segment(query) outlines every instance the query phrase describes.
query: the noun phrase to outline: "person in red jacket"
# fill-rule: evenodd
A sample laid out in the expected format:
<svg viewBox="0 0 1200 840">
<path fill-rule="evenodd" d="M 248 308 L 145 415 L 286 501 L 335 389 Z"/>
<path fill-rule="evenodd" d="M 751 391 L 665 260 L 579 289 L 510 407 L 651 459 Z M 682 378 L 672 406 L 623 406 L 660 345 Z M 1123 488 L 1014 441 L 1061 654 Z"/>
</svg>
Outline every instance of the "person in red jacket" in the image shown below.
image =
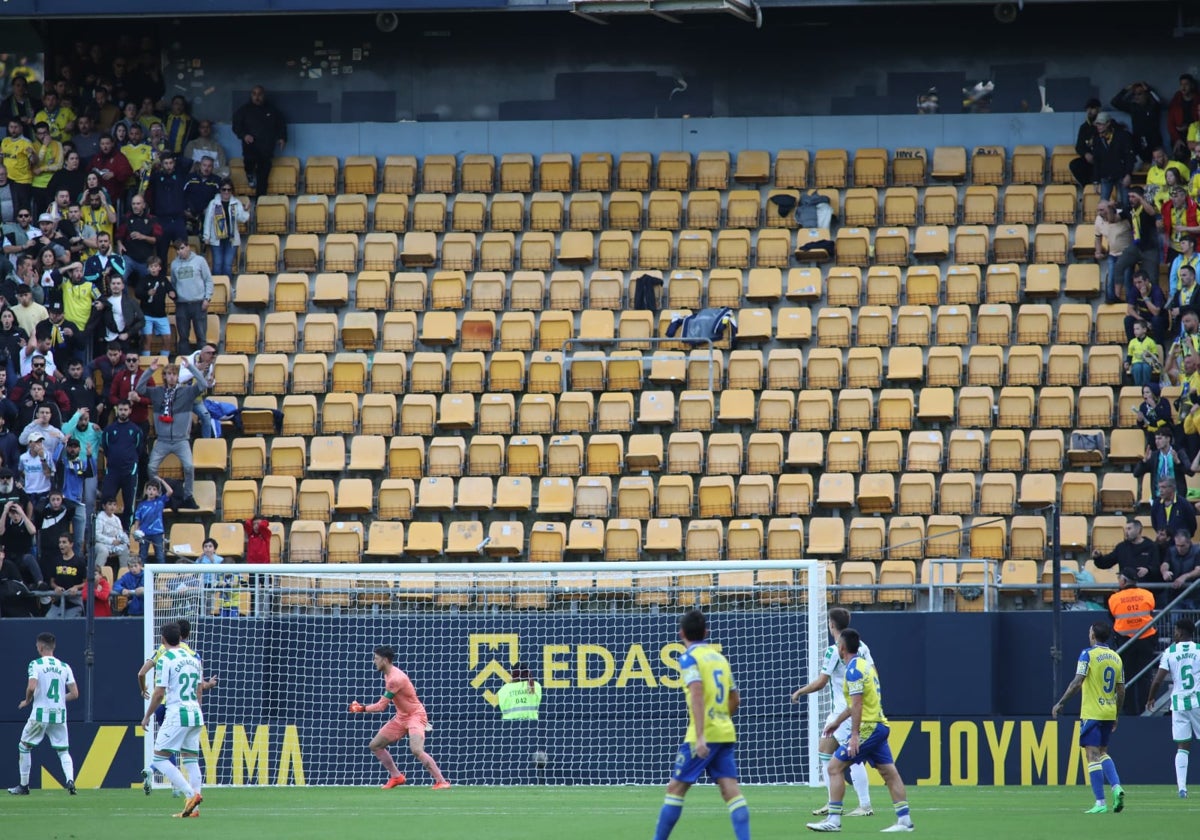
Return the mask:
<svg viewBox="0 0 1200 840">
<path fill-rule="evenodd" d="M 128 159 L 115 145 L 113 138 L 109 136 L 102 136 L 99 142 L 99 149 L 88 164 L 88 171 L 95 171 L 100 179 L 101 186 L 107 190 L 113 204 L 116 205 L 125 194 L 127 183 L 134 173 Z"/>
<path fill-rule="evenodd" d="M 125 352 L 123 369 L 117 370 L 114 374 L 109 396 L 109 404 L 115 406 L 123 400 L 128 400 L 132 407 L 130 419 L 145 431 L 149 428 L 150 399 L 136 393 L 135 386 L 141 372 L 138 364 L 139 358 L 136 351 Z"/>
<path fill-rule="evenodd" d="M 99 617 L 112 617 L 112 611 L 110 598 L 112 586 L 102 572 L 102 568 L 98 565 L 95 571 L 94 585 L 84 582 L 81 595 L 85 604 L 88 598 L 94 596 L 94 616 Z"/>
<path fill-rule="evenodd" d="M 271 534 L 269 522 L 264 519 L 247 518 L 243 524 L 247 539 L 245 562 L 253 564 L 266 564 L 271 562 L 270 548 L 271 544 Z"/>
<path fill-rule="evenodd" d="M 1200 121 L 1200 91 L 1195 77 L 1190 74 L 1182 74 L 1179 79 L 1179 89 L 1169 102 L 1167 125 L 1173 154 L 1176 159 L 1186 162 L 1190 159 L 1190 151 L 1186 143 L 1188 128 L 1193 122 Z"/>
</svg>

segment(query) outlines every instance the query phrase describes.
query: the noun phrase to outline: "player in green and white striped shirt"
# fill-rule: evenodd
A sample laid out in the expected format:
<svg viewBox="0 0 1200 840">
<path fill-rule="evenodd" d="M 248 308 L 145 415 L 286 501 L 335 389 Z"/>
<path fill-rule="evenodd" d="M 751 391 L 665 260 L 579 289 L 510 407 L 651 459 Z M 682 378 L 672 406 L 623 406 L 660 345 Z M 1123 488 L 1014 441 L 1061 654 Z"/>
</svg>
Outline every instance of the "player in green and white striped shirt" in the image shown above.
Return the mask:
<svg viewBox="0 0 1200 840">
<path fill-rule="evenodd" d="M 40 657 L 29 664 L 25 699 L 19 704 L 19 708 L 32 707 L 30 717 L 22 733 L 18 746 L 20 782 L 17 786 L 8 789 L 12 795 L 28 795 L 31 767 L 31 750 L 48 736 L 52 746 L 58 754 L 64 774 L 66 788 L 72 796 L 76 794 L 73 762 L 69 752 L 67 725 L 66 702 L 78 699 L 79 692 L 71 667 L 54 656 L 56 637 L 49 633 L 41 633 L 36 640 L 36 647 Z"/>
<path fill-rule="evenodd" d="M 1200 649 L 1194 641 L 1195 623 L 1187 619 L 1180 619 L 1174 625 L 1174 642 L 1162 655 L 1149 692 L 1148 708 L 1153 708 L 1158 687 L 1168 673 L 1172 682 L 1171 700 L 1172 718 L 1172 733 L 1176 746 L 1175 766 L 1179 798 L 1187 798 L 1187 776 L 1191 738 L 1200 736 Z"/>
<path fill-rule="evenodd" d="M 198 813 L 196 809 L 203 799 L 200 788 L 201 776 L 199 769 L 200 737 L 204 724 L 200 703 L 204 688 L 201 662 L 196 656 L 182 648 L 180 628 L 175 622 L 162 626 L 161 637 L 166 650 L 155 666 L 155 688 L 142 723 L 143 729 L 148 729 L 157 707 L 167 705 L 166 717 L 155 738 L 152 768 L 162 773 L 188 797 L 185 807 L 176 817 L 191 817 Z M 189 771 L 191 784 L 169 759 L 178 754 L 181 765 Z"/>
</svg>

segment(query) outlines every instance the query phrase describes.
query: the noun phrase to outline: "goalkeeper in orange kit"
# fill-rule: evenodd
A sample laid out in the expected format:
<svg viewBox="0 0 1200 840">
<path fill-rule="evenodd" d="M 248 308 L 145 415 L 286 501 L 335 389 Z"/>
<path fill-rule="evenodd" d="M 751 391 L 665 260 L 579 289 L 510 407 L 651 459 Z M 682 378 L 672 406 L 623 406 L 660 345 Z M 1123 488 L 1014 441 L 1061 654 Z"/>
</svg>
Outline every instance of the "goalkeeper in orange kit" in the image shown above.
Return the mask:
<svg viewBox="0 0 1200 840">
<path fill-rule="evenodd" d="M 380 645 L 374 649 L 374 667 L 384 675 L 385 691 L 378 701 L 367 706 L 355 700 L 349 706 L 350 713 L 378 712 L 386 710 L 393 703 L 397 712 L 378 732 L 368 746 L 389 773 L 389 779 L 381 788 L 388 789 L 404 784 L 406 780 L 396 765 L 388 750 L 389 746 L 408 736 L 410 749 L 414 757 L 424 765 L 434 778 L 433 790 L 448 789 L 451 785 L 444 777 L 436 761 L 424 750 L 425 734 L 431 729 L 424 706 L 417 697 L 411 681 L 405 672 L 394 666 L 395 651 L 389 646 Z"/>
</svg>

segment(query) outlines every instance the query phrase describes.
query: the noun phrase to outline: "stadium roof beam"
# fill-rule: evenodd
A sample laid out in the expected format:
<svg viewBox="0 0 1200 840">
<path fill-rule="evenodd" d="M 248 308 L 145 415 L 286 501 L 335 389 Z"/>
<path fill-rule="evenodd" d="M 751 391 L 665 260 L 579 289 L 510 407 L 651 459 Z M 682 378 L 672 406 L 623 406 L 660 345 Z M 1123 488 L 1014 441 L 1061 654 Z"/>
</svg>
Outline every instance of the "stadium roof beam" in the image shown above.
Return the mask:
<svg viewBox="0 0 1200 840">
<path fill-rule="evenodd" d="M 604 16 L 622 14 L 650 14 L 673 23 L 680 23 L 678 15 L 692 13 L 711 13 L 718 12 L 730 14 L 742 20 L 761 26 L 761 11 L 754 0 L 571 0 L 572 13 L 594 23 L 605 24 Z"/>
</svg>

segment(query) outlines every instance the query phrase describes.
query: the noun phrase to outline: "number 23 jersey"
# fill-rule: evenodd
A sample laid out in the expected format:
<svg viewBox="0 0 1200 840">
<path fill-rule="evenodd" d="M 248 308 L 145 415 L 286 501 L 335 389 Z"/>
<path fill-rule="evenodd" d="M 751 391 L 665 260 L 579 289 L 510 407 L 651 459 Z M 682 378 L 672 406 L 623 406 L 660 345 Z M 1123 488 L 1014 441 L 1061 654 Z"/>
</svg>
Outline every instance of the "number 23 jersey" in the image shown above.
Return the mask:
<svg viewBox="0 0 1200 840">
<path fill-rule="evenodd" d="M 169 650 L 157 661 L 155 686 L 166 688 L 164 702 L 171 716 L 178 714 L 179 718 L 175 722 L 182 726 L 202 726 L 203 722 L 197 691 L 202 678 L 201 664 L 200 659 L 177 648 Z"/>
</svg>

